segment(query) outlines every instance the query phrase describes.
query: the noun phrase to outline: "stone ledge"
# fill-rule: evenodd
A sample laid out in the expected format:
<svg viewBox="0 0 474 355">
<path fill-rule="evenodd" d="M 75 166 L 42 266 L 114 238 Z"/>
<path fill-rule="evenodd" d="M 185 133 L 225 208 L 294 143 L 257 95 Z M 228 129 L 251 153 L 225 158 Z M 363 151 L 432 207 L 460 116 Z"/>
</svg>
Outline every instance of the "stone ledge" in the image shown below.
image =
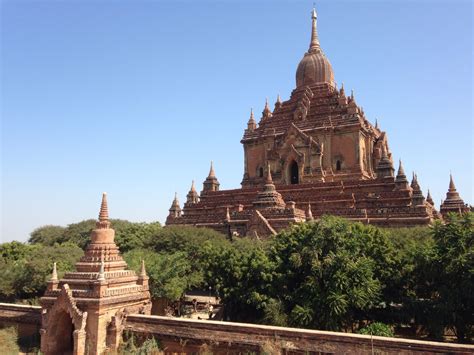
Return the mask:
<svg viewBox="0 0 474 355">
<path fill-rule="evenodd" d="M 158 316 L 128 315 L 126 319 L 126 328 L 134 332 L 153 334 L 166 340 L 175 339 L 190 340 L 239 346 L 247 346 L 253 348 L 260 346 L 269 341 L 277 342 L 289 350 L 345 353 L 349 352 L 368 353 L 373 351 L 391 354 L 408 354 L 419 353 L 438 354 L 442 353 L 461 354 L 474 354 L 474 346 L 468 345 L 383 337 L 324 331 L 270 326 L 240 323 L 171 318 Z"/>
</svg>

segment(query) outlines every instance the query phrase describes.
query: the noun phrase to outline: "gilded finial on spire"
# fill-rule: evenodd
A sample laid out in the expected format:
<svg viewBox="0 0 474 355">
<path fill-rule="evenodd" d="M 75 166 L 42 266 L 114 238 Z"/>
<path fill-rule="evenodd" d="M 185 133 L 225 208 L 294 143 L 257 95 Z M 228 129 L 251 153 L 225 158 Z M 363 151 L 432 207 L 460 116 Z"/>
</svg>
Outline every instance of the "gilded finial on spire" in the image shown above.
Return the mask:
<svg viewBox="0 0 474 355">
<path fill-rule="evenodd" d="M 280 96 L 280 94 L 278 94 L 277 97 L 277 101 L 275 101 L 279 104 L 283 103 L 282 102 Z"/>
<path fill-rule="evenodd" d="M 375 128 L 378 129 L 379 129 L 378 120 L 376 117 L 375 124 Z"/>
</svg>

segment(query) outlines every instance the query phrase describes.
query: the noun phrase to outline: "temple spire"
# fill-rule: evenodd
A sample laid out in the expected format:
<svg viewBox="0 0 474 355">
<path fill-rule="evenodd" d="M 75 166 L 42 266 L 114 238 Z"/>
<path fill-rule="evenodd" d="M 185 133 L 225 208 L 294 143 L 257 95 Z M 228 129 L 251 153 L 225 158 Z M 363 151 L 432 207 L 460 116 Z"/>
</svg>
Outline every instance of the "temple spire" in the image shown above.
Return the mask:
<svg viewBox="0 0 474 355">
<path fill-rule="evenodd" d="M 99 229 L 108 229 L 110 226 L 108 210 L 107 195 L 106 191 L 102 194 L 102 198 L 101 205 L 98 220 L 97 224 L 96 222 L 96 227 Z"/>
<path fill-rule="evenodd" d="M 146 272 L 144 259 L 142 259 L 141 264 L 140 278 L 141 276 L 142 278 L 147 276 Z"/>
<path fill-rule="evenodd" d="M 107 194 L 105 191 L 102 196 L 102 198 L 99 216 L 99 221 L 108 221 L 109 217 L 108 213 Z"/>
<path fill-rule="evenodd" d="M 455 191 L 456 191 L 456 189 L 453 179 L 452 175 L 450 172 L 450 177 L 449 190 L 450 192 Z"/>
<path fill-rule="evenodd" d="M 205 193 L 209 191 L 218 191 L 219 189 L 220 184 L 216 176 L 214 170 L 213 163 L 211 160 L 211 165 L 208 177 L 206 179 L 203 183 L 203 190 L 201 194 Z"/>
<path fill-rule="evenodd" d="M 270 164 L 268 164 L 267 169 L 266 185 L 267 184 L 273 184 L 273 182 L 271 172 Z"/>
<path fill-rule="evenodd" d="M 187 195 L 187 199 L 186 203 L 189 204 L 194 204 L 199 202 L 199 195 L 196 190 L 194 180 L 192 180 L 192 184 L 190 190 Z"/>
<path fill-rule="evenodd" d="M 265 105 L 264 109 L 262 113 L 262 119 L 268 118 L 272 116 L 272 112 L 271 111 L 268 102 L 268 98 L 266 98 L 265 101 Z"/>
<path fill-rule="evenodd" d="M 308 53 L 313 53 L 318 52 L 321 50 L 317 31 L 317 13 L 315 9 L 313 7 L 311 19 L 312 17 L 312 27 L 311 40 L 309 48 Z"/>
<path fill-rule="evenodd" d="M 58 281 L 57 266 L 56 262 L 53 263 L 53 268 L 52 275 L 50 280 L 53 281 Z"/>
<path fill-rule="evenodd" d="M 215 174 L 213 166 L 213 161 L 211 161 L 209 174 L 208 175 L 209 178 L 215 178 Z"/>
<path fill-rule="evenodd" d="M 252 107 L 251 109 L 250 116 L 249 120 L 247 124 L 247 129 L 248 131 L 252 131 L 256 129 L 257 128 L 257 124 L 254 118 L 253 109 Z"/>
<path fill-rule="evenodd" d="M 430 193 L 430 191 L 428 188 L 427 194 L 426 201 L 432 205 L 433 206 L 434 206 L 434 202 Z"/>
</svg>

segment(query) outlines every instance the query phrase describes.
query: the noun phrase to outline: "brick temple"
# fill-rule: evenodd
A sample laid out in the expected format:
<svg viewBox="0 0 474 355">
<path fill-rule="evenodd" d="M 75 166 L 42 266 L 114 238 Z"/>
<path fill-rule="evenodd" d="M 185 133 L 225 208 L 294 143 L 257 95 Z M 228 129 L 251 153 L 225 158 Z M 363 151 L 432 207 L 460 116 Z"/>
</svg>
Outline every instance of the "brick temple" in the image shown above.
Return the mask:
<svg viewBox="0 0 474 355">
<path fill-rule="evenodd" d="M 469 209 L 457 192 L 451 176 L 447 197 L 438 212 L 429 193 L 425 198 L 415 173 L 409 183 L 400 160 L 396 174 L 387 135 L 377 124 L 370 124 L 352 92 L 347 96 L 343 85 L 337 88 L 332 67 L 320 45 L 317 29 L 317 14 L 313 8 L 312 17 L 312 30 L 309 48 L 298 65 L 296 73 L 296 86 L 287 102 L 278 98 L 272 111 L 267 101 L 258 124 L 252 110 L 241 142 L 244 148 L 244 171 L 241 189 L 221 190 L 212 163 L 209 175 L 203 183 L 203 189 L 199 195 L 193 182 L 182 210 L 175 195 L 165 225 L 188 225 L 208 227 L 232 236 L 266 236 L 274 234 L 292 223 L 315 219 L 324 214 L 340 216 L 355 221 L 390 227 L 427 225 L 451 212 L 465 212 Z"/>
<path fill-rule="evenodd" d="M 122 258 L 114 241 L 115 232 L 110 226 L 106 194 L 103 194 L 99 217 L 95 228 L 91 234 L 91 241 L 85 252 L 84 256 L 76 263 L 76 271 L 66 273 L 62 279 L 58 279 L 55 263 L 51 279 L 47 285 L 47 289 L 40 301 L 42 310 L 41 332 L 41 350 L 44 355 L 70 354 L 79 355 L 90 354 L 102 354 L 106 350 L 114 352 L 117 348 L 122 335 L 124 317 L 128 314 L 140 313 L 150 315 L 151 305 L 148 281 L 143 261 L 141 271 L 138 276 L 133 270 L 128 270 L 126 262 Z"/>
</svg>

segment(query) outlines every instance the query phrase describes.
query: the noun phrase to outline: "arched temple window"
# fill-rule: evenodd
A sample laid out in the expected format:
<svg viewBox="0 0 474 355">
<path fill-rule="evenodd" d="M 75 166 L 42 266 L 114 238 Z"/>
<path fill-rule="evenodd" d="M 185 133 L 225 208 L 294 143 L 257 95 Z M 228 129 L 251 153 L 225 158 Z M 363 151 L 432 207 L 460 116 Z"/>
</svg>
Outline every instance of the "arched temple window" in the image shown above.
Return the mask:
<svg viewBox="0 0 474 355">
<path fill-rule="evenodd" d="M 340 171 L 341 169 L 341 162 L 342 161 L 338 160 L 336 162 L 336 171 Z"/>
<path fill-rule="evenodd" d="M 299 172 L 298 165 L 296 161 L 293 161 L 290 165 L 290 183 L 293 184 L 298 184 L 299 182 Z"/>
<path fill-rule="evenodd" d="M 262 178 L 264 174 L 264 170 L 263 167 L 260 167 L 259 170 L 259 177 Z"/>
</svg>

